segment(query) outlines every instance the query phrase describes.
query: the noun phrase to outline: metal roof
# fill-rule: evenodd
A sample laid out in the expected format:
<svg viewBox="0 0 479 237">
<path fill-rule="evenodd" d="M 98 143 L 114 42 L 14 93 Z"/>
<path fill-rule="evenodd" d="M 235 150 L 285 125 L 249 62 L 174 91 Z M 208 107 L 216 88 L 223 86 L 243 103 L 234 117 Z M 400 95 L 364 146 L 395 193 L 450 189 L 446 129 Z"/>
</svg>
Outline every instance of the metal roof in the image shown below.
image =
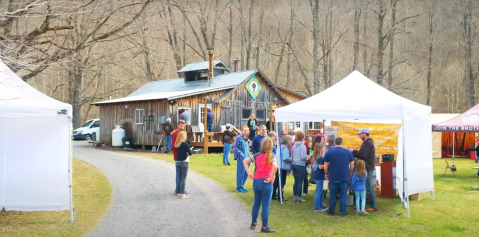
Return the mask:
<svg viewBox="0 0 479 237">
<path fill-rule="evenodd" d="M 181 98 L 204 93 L 235 88 L 253 75 L 259 71 L 257 70 L 250 70 L 244 71 L 220 75 L 214 78 L 210 86 L 208 86 L 208 81 L 200 82 L 187 82 L 185 83 L 183 78 L 162 80 L 160 81 L 149 82 L 128 96 L 123 98 L 93 103 L 91 104 L 97 104 L 116 103 L 134 101 L 154 100 L 163 99 L 172 99 Z"/>
<path fill-rule="evenodd" d="M 214 78 L 210 86 L 208 86 L 208 81 L 190 82 L 185 82 L 183 78 L 163 80 L 150 82 L 147 83 L 128 96 L 135 96 L 144 94 L 157 92 L 178 91 L 182 91 L 198 89 L 204 89 L 220 87 L 232 87 L 236 86 L 240 84 L 254 74 L 257 70 L 251 70 L 247 71 L 244 71 L 220 75 Z"/>
<path fill-rule="evenodd" d="M 179 73 L 183 72 L 192 71 L 205 70 L 209 69 L 209 61 L 199 61 L 201 62 L 196 62 L 190 63 L 188 64 L 178 71 Z M 216 66 L 221 63 L 221 66 L 225 68 L 229 71 L 232 71 L 228 68 L 227 68 L 225 64 L 220 60 L 214 60 L 214 66 Z"/>
</svg>

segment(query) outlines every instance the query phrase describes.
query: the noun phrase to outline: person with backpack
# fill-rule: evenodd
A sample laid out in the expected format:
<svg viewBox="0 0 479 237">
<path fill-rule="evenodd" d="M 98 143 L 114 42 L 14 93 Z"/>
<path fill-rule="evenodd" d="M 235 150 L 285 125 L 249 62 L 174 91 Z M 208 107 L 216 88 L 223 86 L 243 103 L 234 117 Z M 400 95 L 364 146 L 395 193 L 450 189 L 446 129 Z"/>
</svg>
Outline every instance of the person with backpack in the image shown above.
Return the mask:
<svg viewBox="0 0 479 237">
<path fill-rule="evenodd" d="M 242 134 L 235 138 L 234 151 L 234 159 L 237 160 L 237 166 L 236 187 L 237 185 L 236 192 L 244 193 L 249 191 L 243 187 L 248 177 L 245 168 L 243 161 L 250 156 L 249 145 L 249 141 L 248 137 L 249 133 L 249 129 L 248 126 L 242 126 Z M 248 167 L 249 170 L 249 164 Z"/>
<path fill-rule="evenodd" d="M 271 198 L 275 174 L 277 170 L 277 162 L 272 152 L 274 144 L 272 138 L 268 137 L 262 141 L 260 148 L 260 154 L 257 156 L 253 155 L 243 160 L 244 167 L 249 167 L 250 163 L 256 163 L 256 168 L 253 176 L 249 169 L 245 169 L 250 179 L 253 180 L 254 198 L 254 203 L 252 209 L 252 222 L 250 227 L 253 231 L 257 225 L 257 219 L 260 207 L 262 208 L 261 219 L 262 217 L 262 224 L 261 233 L 273 233 L 277 232 L 268 226 L 269 214 L 269 210 L 271 202 Z"/>
</svg>

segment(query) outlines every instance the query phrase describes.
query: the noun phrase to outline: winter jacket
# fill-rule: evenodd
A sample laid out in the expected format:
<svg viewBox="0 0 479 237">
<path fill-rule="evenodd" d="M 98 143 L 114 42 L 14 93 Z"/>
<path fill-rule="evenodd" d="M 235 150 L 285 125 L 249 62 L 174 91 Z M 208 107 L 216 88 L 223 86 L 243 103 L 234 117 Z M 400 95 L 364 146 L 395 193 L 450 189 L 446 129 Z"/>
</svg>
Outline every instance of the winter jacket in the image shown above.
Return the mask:
<svg viewBox="0 0 479 237">
<path fill-rule="evenodd" d="M 303 142 L 299 141 L 295 142 L 294 143 L 292 149 L 292 159 L 293 157 L 292 164 L 294 165 L 305 166 L 308 159 L 308 156 L 306 151 L 306 147 Z"/>
<path fill-rule="evenodd" d="M 239 160 L 241 161 L 248 157 L 249 157 L 249 141 L 250 140 L 246 139 L 246 142 L 243 136 L 244 135 L 240 135 L 235 138 L 234 151 L 235 156 L 235 160 Z"/>
<path fill-rule="evenodd" d="M 284 170 L 290 170 L 292 169 L 291 165 L 292 159 L 290 151 L 291 150 L 287 147 L 286 147 L 281 150 L 282 166 L 281 168 Z"/>
<path fill-rule="evenodd" d="M 367 173 L 365 173 L 366 175 L 365 177 L 359 177 L 357 176 L 357 172 L 354 172 L 351 179 L 350 190 L 358 191 L 358 192 L 367 190 L 366 189 L 366 184 Z"/>
<path fill-rule="evenodd" d="M 361 146 L 360 150 L 354 150 L 353 152 L 353 156 L 364 161 L 366 165 L 366 169 L 369 173 L 369 171 L 374 171 L 375 169 L 375 163 L 374 159 L 375 153 L 375 149 L 373 139 L 369 138 L 365 140 Z"/>
<path fill-rule="evenodd" d="M 213 123 L 214 117 L 214 113 L 210 111 L 208 112 L 207 113 L 207 123 Z"/>
<path fill-rule="evenodd" d="M 225 130 L 223 133 L 223 143 L 227 143 L 231 144 L 234 136 L 236 135 L 230 130 Z"/>
<path fill-rule="evenodd" d="M 171 133 L 174 131 L 174 127 L 172 123 L 170 122 L 166 122 L 168 123 L 165 123 L 163 130 L 166 136 L 171 135 Z"/>
</svg>

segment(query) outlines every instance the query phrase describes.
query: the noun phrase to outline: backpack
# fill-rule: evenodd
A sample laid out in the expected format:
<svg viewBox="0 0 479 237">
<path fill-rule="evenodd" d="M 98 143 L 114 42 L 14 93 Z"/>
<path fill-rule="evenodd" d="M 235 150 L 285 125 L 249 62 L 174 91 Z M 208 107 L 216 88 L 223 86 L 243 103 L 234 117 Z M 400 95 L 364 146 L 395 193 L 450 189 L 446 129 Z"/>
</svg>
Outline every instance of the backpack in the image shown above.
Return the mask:
<svg viewBox="0 0 479 237">
<path fill-rule="evenodd" d="M 237 160 L 239 156 L 239 153 L 237 152 L 238 148 L 240 150 L 242 150 L 242 147 L 240 147 L 240 140 L 242 136 L 243 135 L 239 135 L 235 138 L 235 142 L 233 147 L 234 149 L 234 160 Z"/>
</svg>

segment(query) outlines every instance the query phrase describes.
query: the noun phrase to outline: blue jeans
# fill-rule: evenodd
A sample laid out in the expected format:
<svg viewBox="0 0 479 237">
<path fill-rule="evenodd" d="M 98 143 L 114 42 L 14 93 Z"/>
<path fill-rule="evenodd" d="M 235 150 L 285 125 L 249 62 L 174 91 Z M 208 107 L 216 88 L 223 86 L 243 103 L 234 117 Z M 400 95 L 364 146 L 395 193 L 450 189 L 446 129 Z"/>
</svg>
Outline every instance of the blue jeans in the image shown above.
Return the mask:
<svg viewBox="0 0 479 237">
<path fill-rule="evenodd" d="M 236 180 L 237 188 L 239 188 L 243 187 L 248 177 L 248 176 L 243 163 L 244 158 L 242 158 L 237 160 L 237 175 Z M 248 167 L 249 169 L 249 164 Z"/>
<path fill-rule="evenodd" d="M 176 175 L 175 180 L 175 184 L 177 184 L 179 180 L 179 174 L 178 167 L 176 165 L 176 160 L 175 163 L 175 171 Z M 175 193 L 177 193 L 178 195 L 179 191 L 178 186 L 177 185 L 175 189 Z"/>
<path fill-rule="evenodd" d="M 178 179 L 177 180 L 176 189 L 178 194 L 185 194 L 185 187 L 187 174 L 188 172 L 189 162 L 179 162 L 177 161 L 175 165 L 176 166 Z"/>
<path fill-rule="evenodd" d="M 170 151 L 172 148 L 172 135 L 167 135 L 165 136 L 166 140 L 166 151 Z"/>
<path fill-rule="evenodd" d="M 303 184 L 304 178 L 306 175 L 306 171 L 305 166 L 297 165 L 292 165 L 292 169 L 294 177 L 293 194 L 294 196 L 301 197 L 302 193 Z"/>
<path fill-rule="evenodd" d="M 230 143 L 224 143 L 223 158 L 223 164 L 228 164 L 230 163 L 229 158 L 230 153 L 232 148 L 232 144 Z"/>
<path fill-rule="evenodd" d="M 370 207 L 374 209 L 377 209 L 377 205 L 375 191 L 376 179 L 376 175 L 375 170 L 371 171 L 367 171 L 366 186 L 366 190 L 369 194 L 369 197 Z"/>
<path fill-rule="evenodd" d="M 356 206 L 356 211 L 365 210 L 366 195 L 366 191 L 353 191 L 355 192 Z M 359 204 L 361 199 L 361 207 Z"/>
<path fill-rule="evenodd" d="M 330 204 L 329 211 L 330 213 L 334 213 L 336 205 L 336 197 L 338 192 L 339 192 L 340 198 L 340 213 L 341 215 L 345 215 L 347 214 L 346 210 L 347 198 L 348 181 L 331 181 L 330 179 L 329 183 L 330 187 L 330 200 L 329 198 Z"/>
<path fill-rule="evenodd" d="M 324 180 L 315 180 L 316 185 L 316 189 L 314 199 L 314 209 L 317 210 L 321 208 L 324 208 L 324 195 L 323 184 Z"/>
<path fill-rule="evenodd" d="M 208 132 L 212 132 L 212 127 L 213 123 L 207 123 L 207 130 Z"/>
<path fill-rule="evenodd" d="M 264 182 L 265 179 L 256 179 L 253 181 L 254 197 L 254 203 L 252 209 L 252 223 L 257 223 L 257 219 L 259 212 L 260 206 L 262 207 L 262 211 L 261 215 L 262 221 L 262 227 L 267 227 L 268 225 L 269 211 L 273 189 L 273 184 Z"/>
</svg>

